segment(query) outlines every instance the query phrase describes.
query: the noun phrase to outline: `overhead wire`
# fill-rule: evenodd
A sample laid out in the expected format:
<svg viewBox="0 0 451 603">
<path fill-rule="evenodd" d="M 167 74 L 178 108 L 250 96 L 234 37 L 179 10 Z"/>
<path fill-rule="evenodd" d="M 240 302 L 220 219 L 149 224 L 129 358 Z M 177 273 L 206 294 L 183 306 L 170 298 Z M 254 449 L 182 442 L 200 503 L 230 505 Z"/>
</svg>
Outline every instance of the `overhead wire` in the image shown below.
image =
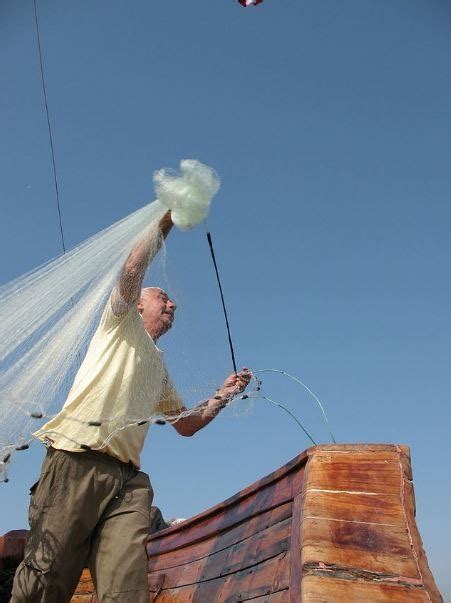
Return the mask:
<svg viewBox="0 0 451 603">
<path fill-rule="evenodd" d="M 47 122 L 52 163 L 59 224 L 62 248 L 64 253 L 66 253 L 66 247 L 64 234 L 57 173 L 51 122 L 50 118 L 46 85 L 44 71 L 38 14 L 37 7 L 37 0 L 33 0 L 37 42 L 40 68 L 41 80 Z M 218 285 L 224 314 L 230 351 L 234 371 L 237 375 L 237 368 L 228 315 L 218 268 L 211 235 L 205 221 L 206 234 L 213 263 Z"/>
<path fill-rule="evenodd" d="M 62 248 L 64 253 L 66 253 L 66 247 L 64 234 L 57 173 L 51 122 L 49 112 L 48 100 L 45 79 L 42 52 L 37 5 L 37 0 L 33 0 L 37 42 L 40 68 L 41 80 L 47 122 L 52 163 L 59 224 Z M 205 222 L 205 226 L 207 238 L 217 280 L 226 324 L 228 340 L 234 372 L 237 374 L 237 368 L 228 315 L 218 268 L 211 235 Z"/>
<path fill-rule="evenodd" d="M 37 5 L 37 0 L 33 0 L 36 33 L 42 89 L 44 103 L 47 122 L 49 141 L 52 162 L 53 176 L 56 199 L 58 220 L 62 249 L 64 255 L 66 252 L 66 248 L 60 199 L 53 138 L 44 68 Z M 211 234 L 208 229 L 207 223 L 205 222 L 206 235 L 215 272 L 218 286 L 225 320 L 229 347 L 234 371 L 237 375 L 237 367 L 228 314 L 220 277 Z M 328 425 L 328 420 L 322 404 L 314 393 L 301 381 L 297 378 L 284 371 L 276 369 L 263 369 L 255 372 L 277 372 L 285 375 L 301 384 L 313 397 L 319 406 L 326 422 Z M 267 401 L 281 408 L 291 416 L 301 428 L 313 444 L 317 444 L 299 420 L 292 412 L 283 405 L 267 396 L 261 396 Z M 335 438 L 330 430 L 332 441 L 335 442 Z"/>
<path fill-rule="evenodd" d="M 66 247 L 63 227 L 61 206 L 60 202 L 58 181 L 57 174 L 55 156 L 53 139 L 51 123 L 49 113 L 49 109 L 43 63 L 38 14 L 36 0 L 33 0 L 35 22 L 38 51 L 40 67 L 41 81 L 47 122 L 51 154 L 53 170 L 54 182 L 56 197 L 59 226 L 63 254 L 66 254 Z"/>
</svg>

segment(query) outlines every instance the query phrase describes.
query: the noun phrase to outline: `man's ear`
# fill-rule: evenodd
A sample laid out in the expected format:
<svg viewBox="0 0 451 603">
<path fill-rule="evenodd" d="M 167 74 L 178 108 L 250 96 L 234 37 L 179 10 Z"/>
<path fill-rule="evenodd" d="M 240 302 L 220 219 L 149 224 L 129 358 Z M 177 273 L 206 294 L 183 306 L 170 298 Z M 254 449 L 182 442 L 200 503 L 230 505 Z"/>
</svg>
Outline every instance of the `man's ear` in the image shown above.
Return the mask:
<svg viewBox="0 0 451 603">
<path fill-rule="evenodd" d="M 144 306 L 142 300 L 142 298 L 141 297 L 137 303 L 137 308 L 139 313 L 142 314 L 143 310 L 144 310 Z"/>
</svg>

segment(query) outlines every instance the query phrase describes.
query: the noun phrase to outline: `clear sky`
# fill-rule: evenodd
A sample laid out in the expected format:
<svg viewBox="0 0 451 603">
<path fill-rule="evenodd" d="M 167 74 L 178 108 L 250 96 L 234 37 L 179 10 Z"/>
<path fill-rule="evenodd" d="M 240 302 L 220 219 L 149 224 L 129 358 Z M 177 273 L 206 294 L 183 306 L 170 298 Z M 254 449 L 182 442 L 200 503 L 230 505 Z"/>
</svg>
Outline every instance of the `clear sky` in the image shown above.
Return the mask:
<svg viewBox="0 0 451 603">
<path fill-rule="evenodd" d="M 152 171 L 163 166 L 176 166 L 182 157 L 196 157 L 215 167 L 224 181 L 209 220 L 218 255 L 239 364 L 254 368 L 277 367 L 297 375 L 315 391 L 326 406 L 338 442 L 388 442 L 411 446 L 419 526 L 434 575 L 445 595 L 451 592 L 449 543 L 451 538 L 450 328 L 451 5 L 448 0 L 347 0 L 270 0 L 245 10 L 234 0 L 106 1 L 55 2 L 39 0 L 42 42 L 66 240 L 70 247 L 152 199 Z M 2 284 L 61 252 L 46 122 L 41 89 L 32 0 L 3 0 L 0 4 L 0 280 Z M 186 517 L 210 507 L 281 465 L 310 444 L 289 416 L 263 401 L 230 411 L 192 439 L 179 437 L 170 427 L 152 430 L 143 455 L 143 468 L 151 475 L 157 502 L 166 517 Z M 180 306 L 177 328 L 184 332 L 186 369 L 210 379 L 231 370 L 219 299 L 203 230 L 186 233 L 175 232 L 168 242 L 168 276 Z M 28 485 L 37 478 L 42 450 L 38 446 L 16 458 L 9 484 L 1 486 L 0 533 L 27 526 Z M 264 392 L 292 408 L 321 442 L 329 441 L 318 412 L 305 392 L 277 376 L 264 377 Z"/>
</svg>

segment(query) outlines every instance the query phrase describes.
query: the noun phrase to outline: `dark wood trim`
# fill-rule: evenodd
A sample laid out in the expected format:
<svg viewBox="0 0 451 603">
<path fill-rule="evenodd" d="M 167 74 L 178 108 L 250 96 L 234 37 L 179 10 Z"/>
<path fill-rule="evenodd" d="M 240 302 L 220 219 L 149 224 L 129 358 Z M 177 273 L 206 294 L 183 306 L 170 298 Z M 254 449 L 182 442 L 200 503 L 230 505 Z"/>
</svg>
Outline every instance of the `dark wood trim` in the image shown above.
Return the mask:
<svg viewBox="0 0 451 603">
<path fill-rule="evenodd" d="M 236 504 L 269 485 L 282 479 L 306 463 L 311 449 L 308 449 L 277 470 L 265 477 L 255 482 L 251 485 L 224 501 L 199 514 L 188 519 L 181 524 L 167 528 L 156 534 L 149 537 L 149 541 L 155 542 L 166 537 L 170 534 L 176 532 L 180 533 L 204 521 L 214 515 L 226 512 L 231 507 L 236 506 Z"/>
</svg>

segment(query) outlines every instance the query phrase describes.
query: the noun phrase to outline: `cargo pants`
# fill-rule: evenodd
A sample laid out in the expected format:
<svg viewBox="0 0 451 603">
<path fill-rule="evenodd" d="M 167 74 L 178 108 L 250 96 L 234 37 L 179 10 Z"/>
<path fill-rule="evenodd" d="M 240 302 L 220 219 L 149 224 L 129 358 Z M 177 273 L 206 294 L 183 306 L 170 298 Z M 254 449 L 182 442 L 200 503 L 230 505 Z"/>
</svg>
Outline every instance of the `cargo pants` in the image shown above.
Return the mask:
<svg viewBox="0 0 451 603">
<path fill-rule="evenodd" d="M 69 603 L 84 567 L 89 566 L 100 602 L 144 603 L 148 601 L 146 541 L 148 534 L 153 493 L 148 476 L 131 465 L 97 452 L 70 452 L 50 448 L 44 461 L 39 481 L 32 487 L 29 514 L 30 531 L 25 550 L 25 556 L 15 575 L 11 603 Z"/>
</svg>

